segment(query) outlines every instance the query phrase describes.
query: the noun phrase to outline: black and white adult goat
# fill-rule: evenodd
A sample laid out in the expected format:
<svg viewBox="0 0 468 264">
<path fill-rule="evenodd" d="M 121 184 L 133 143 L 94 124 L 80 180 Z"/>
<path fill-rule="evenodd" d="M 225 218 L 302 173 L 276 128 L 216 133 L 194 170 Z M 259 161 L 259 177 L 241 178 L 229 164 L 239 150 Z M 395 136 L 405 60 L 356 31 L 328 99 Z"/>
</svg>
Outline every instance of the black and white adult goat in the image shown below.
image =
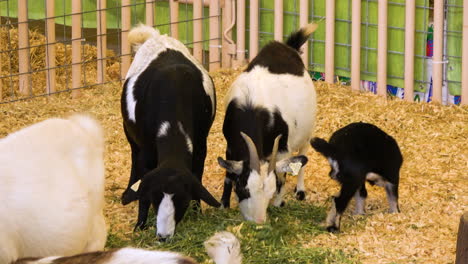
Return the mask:
<svg viewBox="0 0 468 264">
<path fill-rule="evenodd" d="M 106 241 L 107 230 L 103 213 L 104 201 L 104 162 L 103 157 L 104 141 L 100 125 L 91 117 L 80 115 L 74 115 L 65 119 L 54 118 L 43 121 L 17 131 L 0 140 L 0 264 L 7 264 L 19 258 L 33 256 L 68 255 L 99 250 L 103 249 Z"/>
<path fill-rule="evenodd" d="M 141 25 L 129 31 L 129 40 L 137 51 L 133 62 L 127 74 L 121 99 L 121 109 L 124 121 L 124 130 L 131 147 L 132 165 L 128 186 L 121 198 L 124 205 L 138 199 L 139 203 L 138 221 L 135 228 L 145 228 L 149 209 L 152 204 L 157 212 L 157 234 L 162 240 L 174 234 L 176 224 L 181 220 L 191 200 L 196 200 L 199 205 L 201 199 L 212 206 L 219 207 L 220 203 L 202 186 L 202 177 L 207 150 L 206 143 L 208 134 L 215 116 L 216 105 L 215 92 L 211 78 L 206 71 L 189 52 L 181 42 L 165 35 L 160 35 L 158 31 L 151 27 Z"/>
<path fill-rule="evenodd" d="M 132 263 L 139 264 L 198 264 L 193 259 L 174 252 L 164 251 L 154 251 L 132 248 L 123 248 L 107 251 L 101 251 L 65 257 L 28 258 L 20 259 L 10 264 L 128 264 Z M 240 251 L 240 241 L 231 233 L 223 231 L 217 233 L 204 243 L 206 249 L 209 256 L 213 259 L 215 264 L 241 264 L 242 260 L 242 255 Z"/>
<path fill-rule="evenodd" d="M 399 173 L 403 160 L 401 153 L 396 141 L 390 136 L 374 125 L 360 122 L 350 124 L 334 132 L 329 141 L 329 142 L 319 138 L 314 138 L 311 142 L 312 147 L 327 158 L 331 166 L 330 177 L 341 184 L 341 189 L 339 195 L 333 198 L 331 211 L 328 214 L 326 222 L 328 231 L 334 232 L 339 230 L 341 217 L 353 195 L 356 202 L 355 213 L 360 214 L 364 214 L 365 202 L 367 195 L 365 184 L 366 180 L 372 185 L 376 185 L 385 188 L 387 197 L 390 207 L 390 212 L 393 213 L 399 212 L 398 199 Z"/>
<path fill-rule="evenodd" d="M 312 23 L 291 34 L 285 44 L 275 41 L 266 45 L 250 63 L 247 68 L 233 83 L 226 97 L 226 113 L 223 128 L 223 132 L 227 142 L 226 159 L 218 158 L 219 165 L 227 170 L 222 201 L 224 207 L 230 207 L 230 198 L 233 186 L 238 199 L 241 212 L 245 219 L 261 223 L 266 222 L 266 213 L 269 202 L 276 195 L 273 205 L 278 206 L 284 205 L 283 199 L 285 188 L 285 173 L 292 171 L 289 163 L 295 163 L 299 172 L 296 189 L 296 198 L 302 201 L 305 197 L 304 186 L 304 172 L 302 166 L 306 165 L 307 159 L 304 155 L 308 149 L 315 125 L 316 105 L 316 94 L 314 85 L 304 65 L 299 52 L 300 48 L 317 28 L 317 24 Z M 299 151 L 299 156 L 291 156 L 294 151 Z M 273 147 L 275 141 L 278 141 L 278 150 Z"/>
</svg>

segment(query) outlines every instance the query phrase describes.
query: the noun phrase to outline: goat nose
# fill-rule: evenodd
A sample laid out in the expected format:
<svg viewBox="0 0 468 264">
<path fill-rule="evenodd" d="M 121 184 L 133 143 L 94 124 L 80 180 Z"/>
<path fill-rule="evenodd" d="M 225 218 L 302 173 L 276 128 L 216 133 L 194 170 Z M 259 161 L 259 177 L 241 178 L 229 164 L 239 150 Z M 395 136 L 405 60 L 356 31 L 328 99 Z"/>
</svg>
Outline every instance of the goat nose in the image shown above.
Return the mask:
<svg viewBox="0 0 468 264">
<path fill-rule="evenodd" d="M 166 241 L 168 237 L 166 236 L 164 236 L 158 233 L 157 236 L 158 241 L 162 242 L 166 242 Z"/>
<path fill-rule="evenodd" d="M 257 218 L 255 222 L 258 224 L 262 224 L 265 223 L 265 218 L 263 217 L 259 218 Z"/>
</svg>

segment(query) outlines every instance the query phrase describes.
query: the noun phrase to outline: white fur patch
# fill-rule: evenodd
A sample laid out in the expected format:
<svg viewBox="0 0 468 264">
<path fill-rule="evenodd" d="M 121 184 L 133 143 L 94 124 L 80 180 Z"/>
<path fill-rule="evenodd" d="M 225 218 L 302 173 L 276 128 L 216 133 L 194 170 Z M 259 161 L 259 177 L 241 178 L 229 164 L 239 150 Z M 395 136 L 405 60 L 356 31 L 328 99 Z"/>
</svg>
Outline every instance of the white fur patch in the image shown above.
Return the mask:
<svg viewBox="0 0 468 264">
<path fill-rule="evenodd" d="M 165 122 L 162 122 L 159 128 L 157 133 L 157 137 L 163 137 L 167 135 L 168 131 L 170 128 L 170 123 L 167 121 L 163 121 Z"/>
<path fill-rule="evenodd" d="M 329 162 L 329 163 L 333 170 L 331 175 L 329 175 L 333 178 L 336 178 L 339 172 L 339 166 L 337 161 L 331 158 L 327 158 L 327 159 Z"/>
<path fill-rule="evenodd" d="M 316 107 L 316 94 L 314 86 L 309 74 L 305 71 L 303 76 L 299 76 L 288 74 L 276 74 L 270 73 L 266 67 L 256 65 L 250 72 L 244 72 L 240 74 L 230 88 L 225 98 L 225 107 L 227 107 L 232 100 L 236 99 L 241 107 L 251 103 L 255 106 L 260 106 L 265 108 L 272 112 L 278 109 L 288 126 L 288 140 L 287 145 L 289 152 L 297 151 L 306 144 L 309 144 L 309 140 L 312 136 L 315 125 Z"/>
<path fill-rule="evenodd" d="M 249 190 L 250 196 L 249 198 L 243 200 L 239 202 L 239 207 L 243 216 L 246 220 L 253 221 L 260 224 L 265 222 L 267 217 L 267 208 L 269 203 L 276 191 L 276 179 L 273 171 L 267 177 L 268 163 L 261 164 L 261 174 L 253 170 L 250 174 L 247 183 L 247 189 Z"/>
<path fill-rule="evenodd" d="M 184 257 L 177 253 L 165 251 L 152 251 L 140 249 L 132 248 L 124 248 L 116 251 L 108 262 L 114 264 L 126 264 L 130 263 L 143 264 L 153 264 L 157 263 L 172 264 L 178 264 L 180 260 L 184 258 Z"/>
<path fill-rule="evenodd" d="M 379 175 L 375 173 L 371 172 L 366 174 L 366 180 L 371 181 L 373 181 L 375 185 L 382 187 L 385 187 L 386 181 Z"/>
<path fill-rule="evenodd" d="M 126 79 L 137 77 L 148 67 L 151 62 L 157 58 L 159 54 L 169 49 L 175 50 L 180 52 L 196 66 L 201 71 L 203 80 L 203 86 L 205 91 L 210 97 L 213 106 L 212 117 L 215 113 L 215 106 L 214 87 L 210 77 L 204 67 L 192 56 L 187 47 L 177 40 L 164 34 L 165 35 L 155 35 L 144 42 L 139 48 L 129 69 L 126 76 Z"/>
<path fill-rule="evenodd" d="M 215 263 L 242 264 L 242 255 L 240 249 L 240 243 L 238 239 L 230 232 L 223 231 L 215 234 L 208 240 L 203 243 L 208 254 L 214 261 Z"/>
<path fill-rule="evenodd" d="M 135 111 L 136 104 L 137 102 L 134 96 L 134 88 L 135 82 L 138 76 L 136 76 L 131 78 L 130 78 L 127 83 L 126 92 L 126 99 L 128 116 L 129 120 L 131 120 L 134 122 L 136 122 Z"/>
<path fill-rule="evenodd" d="M 192 141 L 189 136 L 185 131 L 182 124 L 180 123 L 182 122 L 178 122 L 178 125 L 181 132 L 184 136 L 185 137 L 188 150 L 191 153 L 193 153 L 193 146 Z"/>
<path fill-rule="evenodd" d="M 157 217 L 157 234 L 164 238 L 169 237 L 173 235 L 175 230 L 175 209 L 174 204 L 172 200 L 173 194 L 168 194 L 164 193 L 164 196 L 159 206 Z"/>
</svg>

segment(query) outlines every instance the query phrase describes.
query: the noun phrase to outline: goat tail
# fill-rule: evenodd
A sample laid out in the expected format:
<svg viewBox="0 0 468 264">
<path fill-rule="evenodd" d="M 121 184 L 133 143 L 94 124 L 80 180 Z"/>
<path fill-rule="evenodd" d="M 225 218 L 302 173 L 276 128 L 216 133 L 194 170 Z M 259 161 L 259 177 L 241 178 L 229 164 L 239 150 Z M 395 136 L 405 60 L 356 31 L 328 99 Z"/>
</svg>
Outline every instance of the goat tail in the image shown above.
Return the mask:
<svg viewBox="0 0 468 264">
<path fill-rule="evenodd" d="M 83 114 L 75 114 L 68 117 L 68 120 L 72 122 L 82 129 L 89 137 L 93 142 L 93 144 L 97 147 L 103 147 L 104 143 L 103 130 L 99 122 L 90 116 Z"/>
<path fill-rule="evenodd" d="M 325 156 L 325 157 L 329 157 L 334 158 L 336 153 L 334 146 L 323 139 L 322 138 L 314 137 L 310 142 L 311 146 L 318 152 Z"/>
<path fill-rule="evenodd" d="M 310 23 L 290 35 L 286 42 L 287 45 L 298 51 L 300 51 L 301 46 L 306 42 L 311 34 L 318 28 L 318 24 L 316 23 Z"/>
<path fill-rule="evenodd" d="M 216 233 L 206 241 L 204 243 L 205 248 L 208 254 L 214 261 L 217 264 L 225 263 L 226 264 L 241 264 L 242 260 L 242 257 L 239 240 L 232 233 L 225 231 Z"/>
<path fill-rule="evenodd" d="M 135 52 L 145 43 L 145 41 L 153 37 L 156 37 L 160 35 L 159 31 L 153 27 L 142 24 L 139 24 L 139 25 L 130 30 L 129 34 L 128 35 L 128 40 L 130 44 Z"/>
</svg>

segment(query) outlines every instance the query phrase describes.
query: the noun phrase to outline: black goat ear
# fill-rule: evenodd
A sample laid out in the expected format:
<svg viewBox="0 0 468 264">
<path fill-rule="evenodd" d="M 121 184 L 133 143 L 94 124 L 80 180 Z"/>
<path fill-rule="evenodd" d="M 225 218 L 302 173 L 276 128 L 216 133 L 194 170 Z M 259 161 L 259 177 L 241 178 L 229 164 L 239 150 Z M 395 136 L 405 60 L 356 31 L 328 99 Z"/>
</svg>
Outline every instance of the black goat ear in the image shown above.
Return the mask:
<svg viewBox="0 0 468 264">
<path fill-rule="evenodd" d="M 217 208 L 221 206 L 221 205 L 208 191 L 202 184 L 199 180 L 194 177 L 193 176 L 192 192 L 193 198 L 197 198 L 202 200 L 209 205 Z"/>
<path fill-rule="evenodd" d="M 219 156 L 217 160 L 219 165 L 223 168 L 227 170 L 227 172 L 234 174 L 239 175 L 242 173 L 243 167 L 243 162 L 241 161 L 224 160 L 224 159 L 220 157 Z"/>
</svg>

